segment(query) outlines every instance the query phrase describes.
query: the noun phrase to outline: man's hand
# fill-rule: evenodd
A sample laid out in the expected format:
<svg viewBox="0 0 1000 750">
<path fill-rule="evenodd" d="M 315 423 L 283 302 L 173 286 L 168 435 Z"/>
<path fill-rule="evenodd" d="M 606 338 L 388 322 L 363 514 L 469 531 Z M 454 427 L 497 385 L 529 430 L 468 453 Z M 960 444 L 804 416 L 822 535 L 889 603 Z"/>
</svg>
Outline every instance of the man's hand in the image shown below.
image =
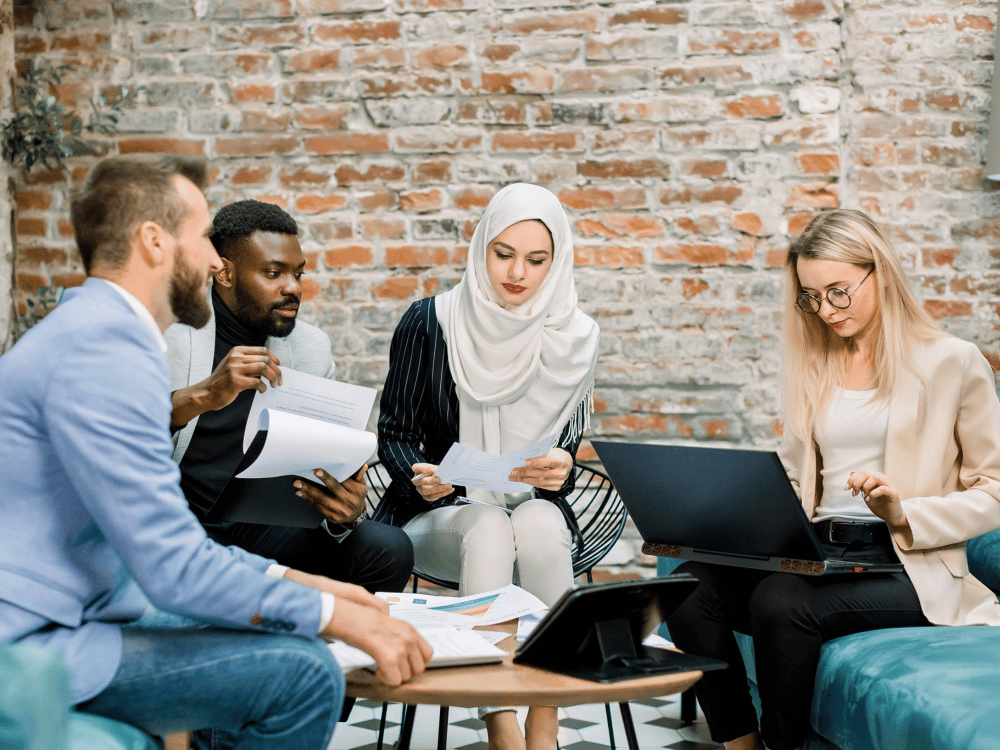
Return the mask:
<svg viewBox="0 0 1000 750">
<path fill-rule="evenodd" d="M 553 447 L 546 456 L 526 460 L 525 466 L 513 469 L 509 477 L 509 481 L 523 482 L 537 488 L 554 491 L 561 489 L 573 467 L 573 457 L 566 451 L 560 448 Z"/>
<path fill-rule="evenodd" d="M 273 386 L 281 385 L 280 363 L 277 357 L 264 347 L 237 346 L 230 351 L 208 378 L 200 382 L 174 392 L 172 398 L 171 426 L 176 430 L 204 412 L 218 410 L 232 403 L 240 392 L 251 388 L 263 393 L 267 388 L 265 380 Z"/>
<path fill-rule="evenodd" d="M 338 603 L 342 601 L 351 601 L 358 605 L 372 608 L 388 616 L 389 610 L 389 604 L 384 600 L 375 596 L 362 587 L 357 585 L 351 584 L 289 568 L 284 574 L 285 579 L 297 582 L 319 590 L 331 593 L 336 597 Z"/>
<path fill-rule="evenodd" d="M 432 655 L 432 649 L 423 637 L 408 623 L 393 618 L 373 607 L 366 606 L 345 598 L 337 598 L 332 620 L 320 636 L 340 639 L 372 656 L 376 661 L 376 677 L 387 685 L 396 686 L 423 672 Z"/>
<path fill-rule="evenodd" d="M 296 495 L 306 500 L 319 510 L 330 523 L 348 523 L 358 518 L 365 511 L 367 500 L 367 488 L 364 477 L 368 467 L 366 463 L 355 475 L 341 483 L 322 469 L 315 469 L 315 476 L 326 485 L 328 492 L 302 481 L 292 483 L 296 490 Z"/>
<path fill-rule="evenodd" d="M 455 490 L 450 483 L 443 483 L 436 474 L 438 466 L 433 464 L 425 463 L 412 464 L 414 475 L 411 481 L 426 501 L 431 502 L 451 494 Z"/>
</svg>

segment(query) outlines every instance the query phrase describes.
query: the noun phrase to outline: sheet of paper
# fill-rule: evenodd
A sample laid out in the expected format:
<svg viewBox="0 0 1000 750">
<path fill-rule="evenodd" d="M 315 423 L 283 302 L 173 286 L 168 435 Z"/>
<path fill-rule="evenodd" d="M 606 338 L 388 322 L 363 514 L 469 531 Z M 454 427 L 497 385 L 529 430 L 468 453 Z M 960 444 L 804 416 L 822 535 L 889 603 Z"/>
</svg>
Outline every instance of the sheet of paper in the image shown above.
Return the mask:
<svg viewBox="0 0 1000 750">
<path fill-rule="evenodd" d="M 244 452 L 248 449 L 258 430 L 259 416 L 264 409 L 277 410 L 364 431 L 367 426 L 376 394 L 376 389 L 331 380 L 288 368 L 281 367 L 282 386 L 274 387 L 268 386 L 264 393 L 257 392 L 254 396 L 245 431 L 243 445 Z"/>
<path fill-rule="evenodd" d="M 359 470 L 375 451 L 377 446 L 376 436 L 372 433 L 310 418 L 305 416 L 267 408 L 259 414 L 259 428 L 267 431 L 266 441 L 263 448 L 251 465 L 235 476 L 242 478 L 258 478 L 294 475 L 315 481 L 314 469 L 323 468 L 338 481 L 342 482 Z"/>
<path fill-rule="evenodd" d="M 469 487 L 475 487 L 503 493 L 518 493 L 530 491 L 532 487 L 525 483 L 507 481 L 512 469 L 523 466 L 527 459 L 546 455 L 558 437 L 554 434 L 534 444 L 522 449 L 497 456 L 480 451 L 458 443 L 454 443 L 438 466 L 437 475 L 443 482 Z"/>
<path fill-rule="evenodd" d="M 505 651 L 495 645 L 508 634 L 498 634 L 487 631 L 461 631 L 452 629 L 429 628 L 420 630 L 421 635 L 427 640 L 434 652 L 428 667 L 497 662 L 504 656 Z M 360 668 L 375 669 L 376 661 L 366 653 L 341 641 L 334 641 L 327 644 L 329 649 L 344 673 Z M 497 635 L 503 636 L 499 639 L 493 639 Z"/>
</svg>

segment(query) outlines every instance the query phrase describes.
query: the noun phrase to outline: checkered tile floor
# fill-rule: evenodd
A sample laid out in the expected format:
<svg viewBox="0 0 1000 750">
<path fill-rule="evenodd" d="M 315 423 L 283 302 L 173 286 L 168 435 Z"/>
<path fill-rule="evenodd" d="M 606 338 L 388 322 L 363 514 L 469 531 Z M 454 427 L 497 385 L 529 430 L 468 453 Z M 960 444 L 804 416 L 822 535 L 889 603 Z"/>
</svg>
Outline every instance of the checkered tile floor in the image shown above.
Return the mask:
<svg viewBox="0 0 1000 750">
<path fill-rule="evenodd" d="M 700 709 L 695 725 L 680 727 L 680 696 L 667 697 L 631 702 L 630 706 L 639 745 L 643 750 L 666 748 L 673 750 L 712 750 L 722 747 L 711 740 Z M 603 750 L 610 747 L 605 709 L 604 705 L 585 705 L 559 709 L 560 729 L 558 738 L 560 750 Z M 361 699 L 354 707 L 347 723 L 338 726 L 329 750 L 376 750 L 382 704 Z M 449 709 L 448 750 L 487 750 L 487 739 L 484 724 L 477 718 L 475 710 L 455 707 Z M 420 706 L 417 711 L 411 745 L 412 750 L 436 750 L 439 710 L 436 706 Z M 390 703 L 387 718 L 384 749 L 391 750 L 397 738 L 402 706 Z M 616 750 L 628 748 L 619 710 L 615 704 L 612 709 Z M 520 709 L 519 714 L 522 724 L 527 709 Z"/>
</svg>

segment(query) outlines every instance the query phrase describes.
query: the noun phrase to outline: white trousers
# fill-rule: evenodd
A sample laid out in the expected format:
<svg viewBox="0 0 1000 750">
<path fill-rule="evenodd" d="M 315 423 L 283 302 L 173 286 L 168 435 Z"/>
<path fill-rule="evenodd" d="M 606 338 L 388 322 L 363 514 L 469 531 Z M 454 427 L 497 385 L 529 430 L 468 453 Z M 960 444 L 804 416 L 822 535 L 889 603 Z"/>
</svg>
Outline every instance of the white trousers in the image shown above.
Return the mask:
<svg viewBox="0 0 1000 750">
<path fill-rule="evenodd" d="M 531 499 L 518 505 L 509 516 L 501 508 L 475 504 L 464 504 L 434 509 L 416 516 L 402 527 L 413 542 L 416 567 L 437 578 L 459 582 L 459 596 L 475 594 L 503 587 L 513 582 L 515 569 L 519 585 L 550 606 L 573 584 L 571 553 L 572 537 L 562 513 L 557 506 L 547 500 Z"/>
</svg>

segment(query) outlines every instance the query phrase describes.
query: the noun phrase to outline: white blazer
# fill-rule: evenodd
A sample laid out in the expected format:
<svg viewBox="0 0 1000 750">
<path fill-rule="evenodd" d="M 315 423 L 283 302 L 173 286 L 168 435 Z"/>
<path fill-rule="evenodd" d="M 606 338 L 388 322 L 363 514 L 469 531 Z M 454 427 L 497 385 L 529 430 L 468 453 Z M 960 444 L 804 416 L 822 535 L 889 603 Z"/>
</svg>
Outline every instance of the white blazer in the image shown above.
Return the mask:
<svg viewBox="0 0 1000 750">
<path fill-rule="evenodd" d="M 975 345 L 949 335 L 917 346 L 913 353 L 919 376 L 907 371 L 890 398 L 884 472 L 897 487 L 912 534 L 893 529 L 893 545 L 918 594 L 924 614 L 932 623 L 945 625 L 1000 624 L 1000 604 L 993 593 L 969 573 L 965 547 L 966 540 L 1000 528 L 1000 408 L 992 369 Z M 816 445 L 806 445 L 787 430 L 781 448 L 781 459 L 809 517 L 814 514 L 819 498 Z"/>
</svg>

